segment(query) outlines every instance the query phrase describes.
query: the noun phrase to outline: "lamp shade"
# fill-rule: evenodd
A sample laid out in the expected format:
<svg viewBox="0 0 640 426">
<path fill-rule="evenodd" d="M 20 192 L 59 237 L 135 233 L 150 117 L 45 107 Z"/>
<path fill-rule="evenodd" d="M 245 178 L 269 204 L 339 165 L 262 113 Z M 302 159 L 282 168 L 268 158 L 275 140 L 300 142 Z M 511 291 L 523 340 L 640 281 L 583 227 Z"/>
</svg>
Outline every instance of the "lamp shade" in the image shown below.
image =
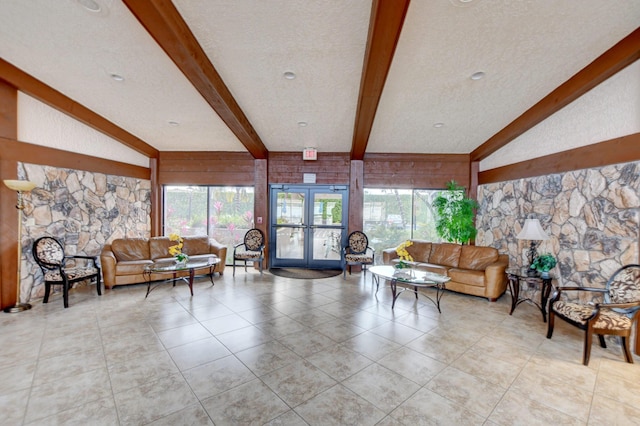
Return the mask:
<svg viewBox="0 0 640 426">
<path fill-rule="evenodd" d="M 23 191 L 21 192 L 30 191 L 37 186 L 36 184 L 30 181 L 26 180 L 3 180 L 4 184 L 10 189 L 16 191 Z"/>
<path fill-rule="evenodd" d="M 542 228 L 540 223 L 538 219 L 526 219 L 523 227 L 520 233 L 516 237 L 517 239 L 530 240 L 546 240 L 549 238 Z"/>
</svg>

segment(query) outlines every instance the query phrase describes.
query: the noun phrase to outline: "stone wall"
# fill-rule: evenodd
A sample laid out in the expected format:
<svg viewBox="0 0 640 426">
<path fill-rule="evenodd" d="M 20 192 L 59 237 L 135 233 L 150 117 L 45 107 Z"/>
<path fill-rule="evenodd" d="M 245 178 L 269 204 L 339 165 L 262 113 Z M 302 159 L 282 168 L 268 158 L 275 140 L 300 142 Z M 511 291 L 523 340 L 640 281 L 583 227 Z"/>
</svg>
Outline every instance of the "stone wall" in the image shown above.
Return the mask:
<svg viewBox="0 0 640 426">
<path fill-rule="evenodd" d="M 24 195 L 23 234 L 22 238 L 23 252 L 21 275 L 21 298 L 23 302 L 44 297 L 43 273 L 33 259 L 32 250 L 33 241 L 42 236 L 52 236 L 58 238 L 65 248 L 65 254 L 99 256 L 102 246 L 116 238 L 131 237 L 150 237 L 150 217 L 151 201 L 150 181 L 132 178 L 31 164 L 18 164 L 18 175 L 20 179 L 27 179 L 37 184 L 36 189 Z"/>
<path fill-rule="evenodd" d="M 514 238 L 520 231 L 525 219 L 531 215 L 539 220 L 551 239 L 540 242 L 538 253 L 549 252 L 555 255 L 559 263 L 552 272 L 556 274 L 560 285 L 571 285 L 601 287 L 620 265 L 639 262 L 640 172 L 640 161 L 603 167 L 484 185 L 480 186 L 478 192 L 479 209 L 477 218 L 478 234 L 475 244 L 495 247 L 501 252 L 510 254 L 510 266 L 527 266 L 526 252 L 530 243 Z"/>
</svg>

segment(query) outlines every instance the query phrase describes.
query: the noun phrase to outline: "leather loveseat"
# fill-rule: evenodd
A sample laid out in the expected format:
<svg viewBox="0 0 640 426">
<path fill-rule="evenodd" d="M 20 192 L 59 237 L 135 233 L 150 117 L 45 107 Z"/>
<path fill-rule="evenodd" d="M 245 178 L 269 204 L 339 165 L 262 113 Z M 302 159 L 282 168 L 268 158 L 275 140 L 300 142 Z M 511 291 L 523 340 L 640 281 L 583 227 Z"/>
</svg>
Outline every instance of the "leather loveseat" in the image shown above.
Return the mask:
<svg viewBox="0 0 640 426">
<path fill-rule="evenodd" d="M 407 252 L 413 257 L 412 267 L 429 271 L 448 276 L 452 279 L 446 283 L 446 289 L 476 296 L 486 297 L 491 301 L 495 301 L 505 292 L 507 285 L 506 269 L 509 263 L 508 255 L 499 253 L 496 248 L 446 243 L 435 243 L 418 240 L 410 240 L 414 243 L 407 248 Z M 396 264 L 399 260 L 395 248 L 383 250 L 383 263 L 388 264 Z"/>
<path fill-rule="evenodd" d="M 104 246 L 100 256 L 105 287 L 109 289 L 113 286 L 147 282 L 143 273 L 145 266 L 157 260 L 171 259 L 168 248 L 176 244 L 167 237 L 153 237 L 149 239 L 137 238 L 117 239 Z M 221 259 L 220 263 L 215 266 L 214 271 L 222 275 L 225 267 L 227 247 L 206 236 L 187 236 L 182 238 L 184 243 L 182 251 L 188 255 L 190 259 L 207 258 L 214 255 Z M 151 280 L 166 279 L 166 274 L 151 274 Z M 194 270 L 196 274 L 209 274 L 209 267 Z M 181 276 L 189 273 L 184 271 L 177 274 Z"/>
</svg>

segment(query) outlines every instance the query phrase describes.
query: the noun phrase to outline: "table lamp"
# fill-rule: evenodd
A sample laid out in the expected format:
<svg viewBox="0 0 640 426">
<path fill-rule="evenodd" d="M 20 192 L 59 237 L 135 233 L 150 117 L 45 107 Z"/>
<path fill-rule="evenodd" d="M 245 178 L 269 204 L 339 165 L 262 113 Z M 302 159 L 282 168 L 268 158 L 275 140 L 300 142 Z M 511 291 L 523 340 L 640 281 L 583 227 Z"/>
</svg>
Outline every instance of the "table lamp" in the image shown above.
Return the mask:
<svg viewBox="0 0 640 426">
<path fill-rule="evenodd" d="M 517 239 L 526 240 L 530 240 L 530 246 L 528 251 L 529 269 L 537 256 L 537 251 L 536 249 L 537 241 L 546 240 L 550 237 L 544 232 L 538 219 L 527 218 L 521 231 L 516 237 Z"/>
<path fill-rule="evenodd" d="M 24 208 L 22 193 L 30 191 L 37 185 L 32 182 L 24 180 L 3 180 L 4 184 L 11 190 L 17 191 L 18 197 L 16 207 L 18 210 L 18 245 L 17 252 L 18 256 L 17 261 L 17 278 L 16 301 L 15 305 L 4 309 L 4 312 L 11 313 L 21 312 L 30 309 L 31 305 L 27 303 L 20 303 L 21 285 L 21 268 L 22 246 L 21 231 L 22 233 L 22 212 Z"/>
</svg>

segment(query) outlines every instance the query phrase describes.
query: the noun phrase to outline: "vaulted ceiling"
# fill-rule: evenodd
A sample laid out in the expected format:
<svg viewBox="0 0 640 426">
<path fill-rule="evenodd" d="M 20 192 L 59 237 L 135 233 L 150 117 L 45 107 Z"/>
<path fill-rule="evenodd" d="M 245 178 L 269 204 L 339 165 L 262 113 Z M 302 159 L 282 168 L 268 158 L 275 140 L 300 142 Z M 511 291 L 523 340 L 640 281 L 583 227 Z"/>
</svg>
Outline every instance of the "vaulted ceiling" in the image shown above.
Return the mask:
<svg viewBox="0 0 640 426">
<path fill-rule="evenodd" d="M 525 130 L 638 58 L 640 0 L 561 0 L 233 0 L 1 0 L 0 9 L 0 76 L 22 91 L 89 124 L 143 154 L 153 156 L 159 151 L 248 151 L 256 158 L 266 158 L 269 152 L 317 148 L 319 152 L 350 152 L 353 159 L 361 159 L 365 153 L 405 152 L 420 153 L 473 153 L 480 160 Z M 597 58 L 622 42 L 613 58 Z"/>
</svg>

